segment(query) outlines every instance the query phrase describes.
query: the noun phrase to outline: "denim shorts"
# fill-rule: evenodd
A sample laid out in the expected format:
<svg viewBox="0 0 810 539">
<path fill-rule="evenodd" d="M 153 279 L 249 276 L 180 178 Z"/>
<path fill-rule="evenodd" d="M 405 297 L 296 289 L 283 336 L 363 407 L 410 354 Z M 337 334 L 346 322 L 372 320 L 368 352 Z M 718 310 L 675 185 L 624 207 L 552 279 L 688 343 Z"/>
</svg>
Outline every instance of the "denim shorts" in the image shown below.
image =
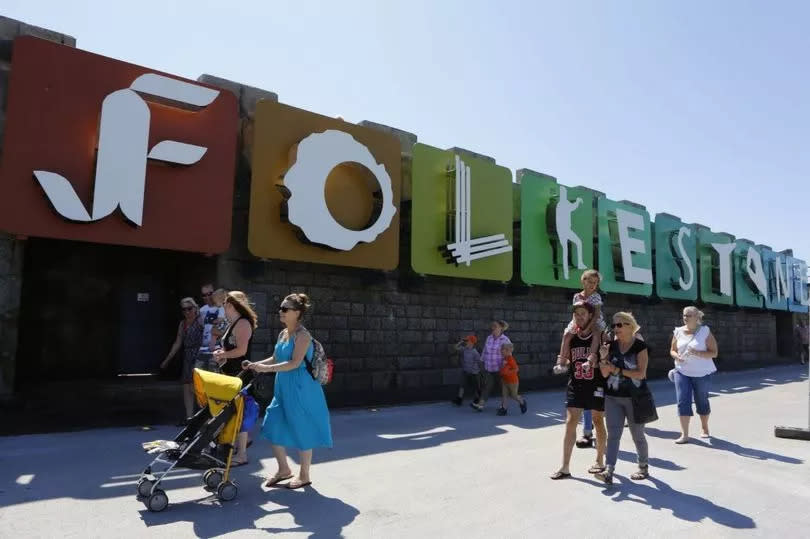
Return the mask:
<svg viewBox="0 0 810 539">
<path fill-rule="evenodd" d="M 711 410 L 709 400 L 709 393 L 711 385 L 711 374 L 700 377 L 694 377 L 686 376 L 676 371 L 674 378 L 679 416 L 693 416 L 692 401 L 694 397 L 695 407 L 698 415 L 709 415 Z"/>
</svg>

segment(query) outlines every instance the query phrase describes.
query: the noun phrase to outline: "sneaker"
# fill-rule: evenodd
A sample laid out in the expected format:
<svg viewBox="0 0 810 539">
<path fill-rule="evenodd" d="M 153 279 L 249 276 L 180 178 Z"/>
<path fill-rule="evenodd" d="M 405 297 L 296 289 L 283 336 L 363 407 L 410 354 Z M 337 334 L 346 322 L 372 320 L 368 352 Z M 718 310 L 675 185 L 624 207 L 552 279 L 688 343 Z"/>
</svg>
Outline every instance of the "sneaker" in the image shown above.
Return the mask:
<svg viewBox="0 0 810 539">
<path fill-rule="evenodd" d="M 576 441 L 576 448 L 588 448 L 593 447 L 594 439 L 592 434 L 583 434 L 582 438 Z"/>
<path fill-rule="evenodd" d="M 507 411 L 505 408 L 501 407 L 497 410 L 496 415 L 501 416 L 505 416 L 507 415 Z"/>
<path fill-rule="evenodd" d="M 483 406 L 475 402 L 471 402 L 473 403 L 470 403 L 470 407 L 479 412 L 482 412 L 483 410 Z"/>
<path fill-rule="evenodd" d="M 461 406 L 462 404 L 462 398 L 458 397 L 455 398 L 451 400 L 452 403 L 457 406 Z"/>
<path fill-rule="evenodd" d="M 525 414 L 527 411 L 527 402 L 525 398 L 523 398 L 523 400 L 520 405 L 520 409 L 522 414 Z"/>
</svg>

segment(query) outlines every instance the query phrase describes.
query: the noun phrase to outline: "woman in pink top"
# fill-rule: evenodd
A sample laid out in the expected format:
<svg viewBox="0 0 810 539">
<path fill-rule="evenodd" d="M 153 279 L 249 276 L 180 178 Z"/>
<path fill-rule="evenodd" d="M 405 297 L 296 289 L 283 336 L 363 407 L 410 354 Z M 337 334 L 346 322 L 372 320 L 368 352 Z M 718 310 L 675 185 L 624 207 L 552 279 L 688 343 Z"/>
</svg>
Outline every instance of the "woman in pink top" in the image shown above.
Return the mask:
<svg viewBox="0 0 810 539">
<path fill-rule="evenodd" d="M 497 320 L 492 322 L 491 327 L 491 334 L 487 337 L 482 354 L 483 368 L 482 374 L 483 380 L 483 388 L 481 396 L 478 402 L 471 403 L 471 407 L 477 411 L 483 411 L 486 401 L 490 393 L 500 381 L 500 371 L 503 365 L 503 357 L 501 351 L 501 347 L 505 344 L 511 344 L 511 341 L 504 333 L 509 327 L 507 322 L 503 320 Z"/>
</svg>

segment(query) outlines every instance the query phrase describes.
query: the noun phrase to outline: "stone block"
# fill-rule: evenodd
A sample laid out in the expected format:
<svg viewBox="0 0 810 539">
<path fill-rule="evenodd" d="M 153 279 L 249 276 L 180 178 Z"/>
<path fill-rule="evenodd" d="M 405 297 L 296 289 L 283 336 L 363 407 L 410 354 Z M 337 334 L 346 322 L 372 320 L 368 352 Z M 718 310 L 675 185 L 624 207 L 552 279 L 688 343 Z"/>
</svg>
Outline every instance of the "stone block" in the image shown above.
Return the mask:
<svg viewBox="0 0 810 539">
<path fill-rule="evenodd" d="M 351 330 L 351 342 L 354 343 L 361 343 L 365 342 L 365 332 L 362 330 Z"/>
<path fill-rule="evenodd" d="M 212 75 L 208 74 L 201 74 L 196 81 L 229 91 L 237 97 L 240 109 L 240 116 L 245 117 L 251 117 L 255 114 L 256 104 L 261 100 L 278 101 L 278 95 L 274 92 L 257 88 Z"/>
<path fill-rule="evenodd" d="M 380 131 L 393 135 L 399 139 L 402 153 L 411 156 L 413 147 L 417 141 L 417 135 L 403 130 L 382 124 L 366 120 L 362 120 L 358 125 L 371 128 Z"/>
</svg>

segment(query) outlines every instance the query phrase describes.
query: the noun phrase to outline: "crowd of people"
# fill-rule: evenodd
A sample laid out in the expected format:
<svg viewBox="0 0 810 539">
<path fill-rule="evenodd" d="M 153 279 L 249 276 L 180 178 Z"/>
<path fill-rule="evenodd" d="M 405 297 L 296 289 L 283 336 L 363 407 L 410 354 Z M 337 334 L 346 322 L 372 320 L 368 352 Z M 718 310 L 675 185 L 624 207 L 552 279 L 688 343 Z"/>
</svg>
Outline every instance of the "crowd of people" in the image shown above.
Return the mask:
<svg viewBox="0 0 810 539">
<path fill-rule="evenodd" d="M 273 486 L 286 481 L 286 488 L 297 489 L 311 484 L 310 468 L 313 448 L 331 448 L 332 440 L 329 413 L 322 387 L 313 377 L 307 367 L 313 356 L 313 338 L 303 323 L 305 315 L 312 305 L 308 296 L 302 293 L 293 293 L 284 298 L 278 309 L 279 320 L 284 327 L 279 336 L 272 356 L 259 361 L 251 361 L 251 342 L 259 321 L 247 295 L 240 291 L 215 290 L 211 284 L 205 284 L 200 291 L 205 303 L 201 309 L 193 298 L 183 298 L 180 302 L 182 317 L 175 340 L 161 367 L 165 369 L 182 348 L 182 381 L 186 423 L 194 412 L 193 372 L 195 368 L 243 378 L 246 383 L 257 373 L 275 373 L 273 398 L 267 407 L 260 432 L 269 441 L 278 465 L 277 473 L 266 479 L 265 486 Z M 231 462 L 232 467 L 248 464 L 249 433 L 257 420 L 259 405 L 249 391 L 243 390 L 242 394 L 244 410 L 242 423 Z M 293 474 L 286 455 L 287 446 L 299 450 L 299 473 Z"/>
<path fill-rule="evenodd" d="M 562 464 L 550 479 L 557 480 L 571 477 L 570 463 L 574 447 L 596 447 L 595 461 L 587 471 L 607 484 L 611 484 L 625 426 L 629 431 L 636 449 L 637 469 L 630 479 L 641 480 L 649 478 L 649 457 L 644 425 L 658 418 L 654 400 L 646 382 L 649 353 L 638 322 L 631 312 L 615 312 L 609 327 L 605 322 L 602 297 L 597 291 L 602 276 L 595 270 L 587 270 L 581 275 L 582 290 L 573 295 L 571 320 L 563 331 L 554 373 L 568 375 L 565 404 L 566 414 Z M 683 309 L 683 325 L 675 328 L 672 335 L 670 352 L 674 365 L 668 376 L 674 384 L 682 434 L 674 441 L 678 444 L 688 443 L 693 400 L 701 423 L 702 437 L 709 438 L 709 391 L 718 351 L 717 343 L 708 326 L 703 323 L 703 313 L 692 305 Z M 522 414 L 527 410 L 526 399 L 518 394 L 518 365 L 512 354 L 513 344 L 505 333 L 508 327 L 507 321 L 495 320 L 481 352 L 476 348 L 477 338 L 471 334 L 455 344 L 462 372 L 457 393 L 451 402 L 461 407 L 465 393 L 472 394 L 471 408 L 479 412 L 484 410 L 489 395 L 499 382 L 503 393 L 497 415 L 506 415 L 508 398 L 518 401 Z M 581 418 L 585 424 L 583 437 L 576 441 L 576 432 Z"/>
<path fill-rule="evenodd" d="M 181 380 L 186 418 L 194 413 L 193 369 L 198 368 L 248 380 L 258 373 L 275 373 L 273 399 L 266 407 L 260 433 L 269 440 L 278 466 L 276 473 L 265 480 L 266 487 L 289 481 L 288 488 L 300 488 L 311 484 L 310 468 L 313 448 L 332 447 L 329 413 L 322 385 L 312 376 L 313 338 L 302 322 L 312 306 L 308 295 L 294 292 L 283 299 L 277 313 L 283 326 L 271 357 L 251 362 L 251 341 L 259 320 L 247 296 L 242 291 L 226 291 L 207 284 L 201 288 L 202 308 L 190 296 L 179 301 L 182 315 L 174 342 L 160 367 L 165 369 L 182 348 Z M 595 459 L 588 472 L 608 484 L 612 483 L 624 427 L 628 428 L 636 449 L 638 470 L 630 476 L 636 481 L 649 477 L 649 454 L 643 426 L 658 417 L 646 380 L 649 351 L 633 313 L 616 311 L 606 325 L 602 298 L 597 290 L 602 276 L 593 269 L 581 274 L 582 290 L 573 295 L 572 318 L 563 331 L 554 372 L 567 375 L 565 434 L 563 440 L 562 465 L 551 477 L 554 481 L 571 477 L 570 464 L 574 447 L 596 447 Z M 513 354 L 514 346 L 507 334 L 508 322 L 495 319 L 480 352 L 476 335 L 469 335 L 455 344 L 462 373 L 453 403 L 461 407 L 466 393 L 472 396 L 470 407 L 481 414 L 492 392 L 500 388 L 501 398 L 496 415 L 507 416 L 510 401 L 514 401 L 523 415 L 529 410 L 526 398 L 519 393 L 519 364 Z M 693 400 L 701 423 L 702 437 L 709 437 L 709 392 L 718 345 L 708 326 L 703 323 L 703 313 L 693 306 L 683 309 L 683 325 L 674 329 L 669 352 L 675 365 L 668 375 L 675 387 L 682 434 L 674 441 L 679 444 L 688 443 Z M 252 395 L 244 391 L 244 420 L 236 441 L 232 465 L 239 466 L 248 463 L 249 432 L 258 419 L 259 405 Z M 297 476 L 292 473 L 285 451 L 289 446 L 298 450 L 300 466 Z M 581 418 L 585 424 L 582 438 L 576 441 L 576 432 Z"/>
</svg>

